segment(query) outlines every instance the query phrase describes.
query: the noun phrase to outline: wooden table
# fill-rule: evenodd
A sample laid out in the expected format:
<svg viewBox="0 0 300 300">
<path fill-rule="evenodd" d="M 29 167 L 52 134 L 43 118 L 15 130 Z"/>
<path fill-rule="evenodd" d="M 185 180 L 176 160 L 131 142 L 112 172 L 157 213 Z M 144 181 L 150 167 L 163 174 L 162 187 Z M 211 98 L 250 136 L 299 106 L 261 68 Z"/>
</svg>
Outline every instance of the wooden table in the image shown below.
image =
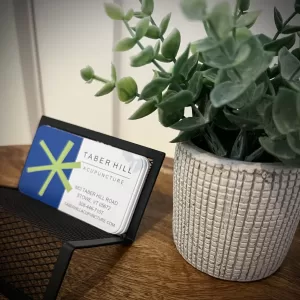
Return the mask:
<svg viewBox="0 0 300 300">
<path fill-rule="evenodd" d="M 218 280 L 198 271 L 186 262 L 177 251 L 172 239 L 172 160 L 166 159 L 158 179 L 144 217 L 140 227 L 136 242 L 131 247 L 117 246 L 75 251 L 74 255 L 69 268 L 59 295 L 59 299 L 109 299 L 113 300 L 122 299 L 176 299 L 215 300 L 220 299 L 224 300 L 245 299 L 276 299 L 280 300 L 295 299 L 300 299 L 300 228 L 297 232 L 287 257 L 279 271 L 269 278 L 258 282 L 248 283 L 240 283 Z M 13 146 L 9 147 L 0 147 L 0 184 L 12 187 L 17 186 L 21 170 L 29 148 L 25 146 Z"/>
</svg>

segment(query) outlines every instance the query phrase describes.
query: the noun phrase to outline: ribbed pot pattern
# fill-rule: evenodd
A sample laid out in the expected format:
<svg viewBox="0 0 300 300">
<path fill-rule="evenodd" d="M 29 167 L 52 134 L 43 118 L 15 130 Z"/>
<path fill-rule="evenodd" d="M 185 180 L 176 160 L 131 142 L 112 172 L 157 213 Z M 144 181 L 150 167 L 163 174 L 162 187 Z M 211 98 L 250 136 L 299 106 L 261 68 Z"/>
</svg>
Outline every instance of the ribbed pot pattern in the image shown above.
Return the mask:
<svg viewBox="0 0 300 300">
<path fill-rule="evenodd" d="M 286 167 L 280 164 L 264 164 L 239 162 L 227 159 L 219 158 L 187 143 L 177 144 L 174 163 L 173 218 L 173 235 L 177 249 L 186 260 L 197 269 L 212 276 L 222 279 L 236 281 L 254 281 L 270 276 L 280 267 L 289 249 L 300 218 L 300 199 L 299 195 L 300 177 L 300 169 Z"/>
</svg>

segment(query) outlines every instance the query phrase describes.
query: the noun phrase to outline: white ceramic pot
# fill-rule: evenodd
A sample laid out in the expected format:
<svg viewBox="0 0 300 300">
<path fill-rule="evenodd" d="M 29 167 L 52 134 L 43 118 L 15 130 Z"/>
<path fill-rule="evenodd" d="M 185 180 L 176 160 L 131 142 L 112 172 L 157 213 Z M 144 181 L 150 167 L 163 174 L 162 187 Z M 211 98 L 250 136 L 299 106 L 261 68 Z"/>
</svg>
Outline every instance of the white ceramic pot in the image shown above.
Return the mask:
<svg viewBox="0 0 300 300">
<path fill-rule="evenodd" d="M 279 164 L 246 163 L 218 157 L 187 143 L 177 144 L 174 165 L 174 184 L 173 235 L 177 249 L 186 260 L 197 269 L 212 276 L 222 279 L 236 281 L 254 281 L 270 276 L 280 267 L 289 249 L 300 218 L 300 198 L 299 194 L 300 178 L 300 169 L 289 168 Z"/>
</svg>

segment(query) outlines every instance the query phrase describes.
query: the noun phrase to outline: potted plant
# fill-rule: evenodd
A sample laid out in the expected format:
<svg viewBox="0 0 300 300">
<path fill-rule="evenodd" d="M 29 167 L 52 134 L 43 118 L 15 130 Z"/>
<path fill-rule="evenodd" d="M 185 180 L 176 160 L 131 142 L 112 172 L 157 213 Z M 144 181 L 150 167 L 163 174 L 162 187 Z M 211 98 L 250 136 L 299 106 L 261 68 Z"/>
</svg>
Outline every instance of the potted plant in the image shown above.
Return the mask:
<svg viewBox="0 0 300 300">
<path fill-rule="evenodd" d="M 300 147 L 300 50 L 295 45 L 300 26 L 293 26 L 289 23 L 300 11 L 300 0 L 295 1 L 294 11 L 288 19 L 284 21 L 279 11 L 274 8 L 274 17 L 277 31 L 274 37 L 252 33 L 250 29 L 258 17 L 260 12 L 250 10 L 250 0 L 237 0 L 234 12 L 228 3 L 222 1 L 209 10 L 205 0 L 183 0 L 180 5 L 184 14 L 188 19 L 203 23 L 207 36 L 188 45 L 183 53 L 178 55 L 181 38 L 180 32 L 175 29 L 165 37 L 171 14 L 167 15 L 158 25 L 152 17 L 154 6 L 153 0 L 142 0 L 140 10 L 124 12 L 117 4 L 105 4 L 106 13 L 111 19 L 122 21 L 131 35 L 116 43 L 115 51 L 126 51 L 137 45 L 142 51 L 131 59 L 131 66 L 140 67 L 151 63 L 155 65 L 154 77 L 139 93 L 136 82 L 130 77 L 118 79 L 113 65 L 111 79 L 105 79 L 95 75 L 94 70 L 89 66 L 81 70 L 81 76 L 86 82 L 99 81 L 105 84 L 95 96 L 102 96 L 116 89 L 120 100 L 127 104 L 137 99 L 142 105 L 129 119 L 135 120 L 156 112 L 161 125 L 180 131 L 172 142 L 177 143 L 174 164 L 174 187 L 173 234 L 177 249 L 188 262 L 201 271 L 218 278 L 237 281 L 250 281 L 262 279 L 274 273 L 280 266 L 286 255 L 293 238 L 300 216 L 299 177 Z M 144 37 L 157 40 L 155 46 L 144 46 Z M 165 70 L 159 62 L 169 63 L 173 66 L 171 72 Z M 137 24 L 129 25 L 133 18 L 139 18 Z M 192 110 L 192 116 L 184 115 L 188 110 Z"/>
</svg>

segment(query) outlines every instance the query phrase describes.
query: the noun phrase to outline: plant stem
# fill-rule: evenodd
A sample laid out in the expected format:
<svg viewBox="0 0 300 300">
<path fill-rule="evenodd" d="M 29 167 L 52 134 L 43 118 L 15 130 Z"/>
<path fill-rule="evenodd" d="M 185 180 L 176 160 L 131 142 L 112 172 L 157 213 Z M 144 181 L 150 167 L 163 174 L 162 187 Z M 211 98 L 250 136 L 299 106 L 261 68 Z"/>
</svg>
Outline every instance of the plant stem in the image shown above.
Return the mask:
<svg viewBox="0 0 300 300">
<path fill-rule="evenodd" d="M 202 115 L 194 103 L 191 105 L 192 109 L 198 117 L 202 117 Z"/>
<path fill-rule="evenodd" d="M 233 36 L 235 40 L 236 38 L 236 23 L 239 16 L 239 11 L 240 1 L 242 0 L 236 0 L 236 3 L 234 15 L 234 21 Z"/>
<path fill-rule="evenodd" d="M 297 14 L 297 12 L 294 12 L 283 24 L 282 29 L 277 31 L 277 32 L 273 38 L 273 40 L 276 40 L 281 33 L 282 31 L 285 27 Z"/>
<path fill-rule="evenodd" d="M 127 21 L 123 20 L 124 23 L 129 32 L 134 39 L 135 37 L 135 35 L 133 31 L 130 27 Z M 164 69 L 164 68 L 159 65 L 155 59 L 153 59 L 152 62 L 161 72 L 166 73 L 167 73 Z M 141 50 L 144 50 L 144 46 L 139 42 L 141 41 L 137 41 L 137 43 Z"/>
<path fill-rule="evenodd" d="M 266 72 L 265 71 L 265 75 L 269 90 L 270 91 L 272 96 L 275 96 L 276 94 L 274 87 L 268 76 Z"/>
<path fill-rule="evenodd" d="M 101 82 L 106 83 L 110 82 L 108 81 L 110 80 L 107 80 L 99 76 L 95 75 L 94 74 L 93 79 L 94 79 Z"/>
</svg>

